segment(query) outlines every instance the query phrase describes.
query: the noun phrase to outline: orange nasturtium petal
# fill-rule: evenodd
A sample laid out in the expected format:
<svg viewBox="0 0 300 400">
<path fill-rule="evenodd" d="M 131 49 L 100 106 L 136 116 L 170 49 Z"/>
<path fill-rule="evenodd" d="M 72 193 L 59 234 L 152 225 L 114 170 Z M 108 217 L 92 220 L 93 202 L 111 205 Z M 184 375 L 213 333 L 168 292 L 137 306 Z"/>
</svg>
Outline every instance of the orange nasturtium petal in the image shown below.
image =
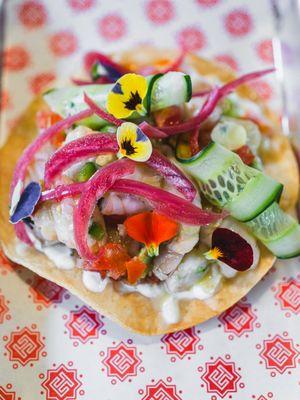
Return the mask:
<svg viewBox="0 0 300 400">
<path fill-rule="evenodd" d="M 153 256 L 158 254 L 158 248 L 161 243 L 171 239 L 177 234 L 178 230 L 178 223 L 175 221 L 154 211 L 150 212 L 145 212 L 137 214 L 126 219 L 124 223 L 127 233 L 130 237 L 137 241 L 145 244 L 147 248 L 149 255 Z"/>
<path fill-rule="evenodd" d="M 125 263 L 127 271 L 127 279 L 130 284 L 135 284 L 141 277 L 145 271 L 147 267 L 147 265 L 140 260 L 139 261 L 138 257 L 135 257 Z"/>
</svg>

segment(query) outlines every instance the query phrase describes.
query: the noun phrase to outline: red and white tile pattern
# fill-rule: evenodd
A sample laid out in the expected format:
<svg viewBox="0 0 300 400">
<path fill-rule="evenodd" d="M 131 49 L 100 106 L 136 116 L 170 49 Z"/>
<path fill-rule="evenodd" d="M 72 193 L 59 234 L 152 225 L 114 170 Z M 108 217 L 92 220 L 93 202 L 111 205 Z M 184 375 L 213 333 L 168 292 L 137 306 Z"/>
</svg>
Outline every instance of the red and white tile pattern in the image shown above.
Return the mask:
<svg viewBox="0 0 300 400">
<path fill-rule="evenodd" d="M 288 395 L 289 400 L 298 400 L 300 396 L 299 363 L 300 259 L 278 264 L 244 299 L 219 316 L 197 327 L 159 337 L 141 337 L 124 330 L 92 310 L 62 288 L 10 262 L 0 252 L 0 400 L 20 400 L 30 399 L 53 400 L 127 399 L 142 400 L 183 400 L 190 399 L 213 400 L 283 400 Z M 239 73 L 266 67 L 272 64 L 272 22 L 268 0 L 184 0 L 59 0 L 11 0 L 6 2 L 8 6 L 8 16 L 5 36 L 3 84 L 1 98 L 3 132 L 14 123 L 31 98 L 59 80 L 65 82 L 82 68 L 82 57 L 86 51 L 94 49 L 106 52 L 115 52 L 138 43 L 152 43 L 159 46 L 172 47 L 180 46 L 213 58 L 230 66 Z M 254 84 L 264 98 L 274 100 L 277 92 L 272 77 Z"/>
</svg>

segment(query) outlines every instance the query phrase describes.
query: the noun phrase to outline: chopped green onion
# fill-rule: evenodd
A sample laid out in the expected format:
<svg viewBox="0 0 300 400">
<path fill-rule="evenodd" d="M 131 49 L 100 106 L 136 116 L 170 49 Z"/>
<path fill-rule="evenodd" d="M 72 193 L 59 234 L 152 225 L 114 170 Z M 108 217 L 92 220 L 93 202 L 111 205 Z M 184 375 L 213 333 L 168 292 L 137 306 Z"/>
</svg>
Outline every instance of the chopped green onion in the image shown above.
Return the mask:
<svg viewBox="0 0 300 400">
<path fill-rule="evenodd" d="M 95 63 L 94 63 L 91 69 L 91 76 L 93 81 L 95 81 L 101 77 L 101 74 L 99 74 L 98 69 L 99 64 L 97 62 Z"/>
<path fill-rule="evenodd" d="M 91 162 L 87 162 L 81 169 L 77 174 L 75 180 L 78 182 L 84 182 L 91 178 L 91 177 L 97 170 L 95 163 Z"/>
<path fill-rule="evenodd" d="M 91 227 L 90 225 L 89 231 L 88 231 L 91 236 L 98 241 L 101 241 L 103 238 L 105 233 L 103 228 L 100 224 L 96 222 L 92 222 Z"/>
</svg>

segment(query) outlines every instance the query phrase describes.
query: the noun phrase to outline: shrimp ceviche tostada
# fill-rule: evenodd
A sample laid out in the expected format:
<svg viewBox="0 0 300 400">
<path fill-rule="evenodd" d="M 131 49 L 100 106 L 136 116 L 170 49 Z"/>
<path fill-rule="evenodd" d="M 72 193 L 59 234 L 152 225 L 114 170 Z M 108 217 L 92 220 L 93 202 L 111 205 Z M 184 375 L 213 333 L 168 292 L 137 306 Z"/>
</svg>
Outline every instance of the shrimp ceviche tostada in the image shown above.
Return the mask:
<svg viewBox="0 0 300 400">
<path fill-rule="evenodd" d="M 238 77 L 229 69 L 191 54 L 178 54 L 145 47 L 111 57 L 95 52 L 88 53 L 84 61 L 89 80 L 74 79 L 71 86 L 50 90 L 33 102 L 16 126 L 1 151 L 1 241 L 3 249 L 9 258 L 69 290 L 95 309 L 133 331 L 150 335 L 187 328 L 219 314 L 244 296 L 272 266 L 275 258 L 291 258 L 300 255 L 300 226 L 292 214 L 297 199 L 299 179 L 295 160 L 288 141 L 281 135 L 279 120 L 260 100 L 247 83 L 275 71 L 271 69 L 251 73 Z"/>
</svg>

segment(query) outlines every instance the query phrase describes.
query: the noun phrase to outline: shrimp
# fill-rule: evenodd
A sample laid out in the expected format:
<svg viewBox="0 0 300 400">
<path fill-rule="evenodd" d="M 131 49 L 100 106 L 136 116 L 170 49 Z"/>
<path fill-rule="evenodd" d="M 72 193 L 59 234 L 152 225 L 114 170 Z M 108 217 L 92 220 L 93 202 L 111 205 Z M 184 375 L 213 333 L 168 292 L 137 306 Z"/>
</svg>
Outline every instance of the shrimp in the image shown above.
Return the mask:
<svg viewBox="0 0 300 400">
<path fill-rule="evenodd" d="M 119 194 L 112 192 L 105 195 L 101 205 L 101 211 L 103 215 L 130 215 L 146 211 L 150 209 L 149 204 L 145 201 L 135 196 L 123 194 Z M 130 175 L 130 179 L 137 180 L 137 181 L 146 183 L 156 187 L 161 187 L 163 178 L 159 175 L 146 166 L 137 166 L 134 174 Z"/>
</svg>

